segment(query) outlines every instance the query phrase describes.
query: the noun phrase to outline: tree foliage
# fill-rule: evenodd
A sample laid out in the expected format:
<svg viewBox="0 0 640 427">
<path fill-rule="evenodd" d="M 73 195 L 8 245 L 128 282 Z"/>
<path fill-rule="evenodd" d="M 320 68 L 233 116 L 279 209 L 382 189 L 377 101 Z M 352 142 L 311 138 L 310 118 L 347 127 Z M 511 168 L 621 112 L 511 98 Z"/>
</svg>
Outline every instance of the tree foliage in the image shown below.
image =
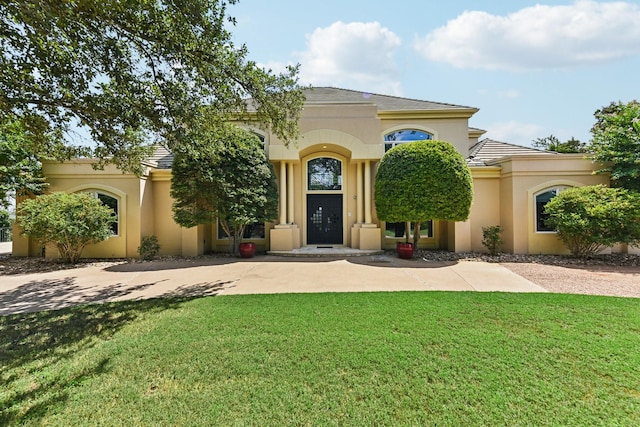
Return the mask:
<svg viewBox="0 0 640 427">
<path fill-rule="evenodd" d="M 75 263 L 79 260 L 84 247 L 89 244 L 105 240 L 111 236 L 111 223 L 116 219 L 113 210 L 91 195 L 84 193 L 69 193 L 57 192 L 22 201 L 18 208 L 17 221 L 22 230 L 22 234 L 29 236 L 44 245 L 51 243 L 55 244 L 63 260 L 69 263 Z"/>
<path fill-rule="evenodd" d="M 449 142 L 434 140 L 403 143 L 386 152 L 380 163 L 375 179 L 375 201 L 377 214 L 381 220 L 389 222 L 414 222 L 414 230 L 420 230 L 420 223 L 429 220 L 463 221 L 468 218 L 473 194 L 471 173 L 462 155 Z M 419 233 L 414 233 L 414 244 L 419 239 Z"/>
<path fill-rule="evenodd" d="M 566 189 L 550 200 L 545 206 L 545 211 L 549 216 L 546 222 L 550 226 L 556 228 L 559 239 L 564 243 L 574 256 L 584 258 L 593 256 L 605 247 L 620 243 L 628 243 L 632 244 L 640 242 L 640 194 L 620 188 L 611 188 L 600 185 L 595 186 L 578 187 Z"/>
<path fill-rule="evenodd" d="M 560 142 L 558 138 L 551 134 L 550 136 L 542 138 L 538 138 L 533 141 L 533 147 L 559 153 L 582 153 L 586 152 L 586 144 L 572 137 L 572 138 L 564 142 Z"/>
<path fill-rule="evenodd" d="M 257 122 L 270 127 L 276 135 L 286 141 L 294 139 L 298 132 L 297 123 L 304 97 L 297 83 L 298 66 L 290 67 L 284 73 L 276 74 L 248 60 L 246 46 L 236 46 L 227 27 L 235 25 L 235 20 L 227 14 L 227 6 L 235 4 L 237 0 L 155 0 L 149 1 L 99 0 L 27 0 L 0 2 L 0 53 L 0 120 L 18 120 L 25 123 L 42 147 L 55 142 L 57 159 L 75 156 L 93 156 L 100 159 L 99 167 L 111 161 L 123 170 L 141 172 L 140 161 L 149 155 L 152 144 L 161 143 L 171 150 L 189 143 L 184 131 L 201 119 L 202 106 L 208 106 L 222 118 L 245 117 L 248 110 Z M 78 127 L 87 130 L 94 144 L 92 149 L 75 144 L 72 130 Z M 38 150 L 36 154 L 53 152 L 49 147 Z"/>
<path fill-rule="evenodd" d="M 42 174 L 41 163 L 38 157 L 32 151 L 33 144 L 32 135 L 25 131 L 21 123 L 15 122 L 0 122 L 0 206 L 7 206 L 11 197 L 39 194 L 46 188 L 45 180 Z"/>
<path fill-rule="evenodd" d="M 203 122 L 200 127 L 191 132 L 194 143 L 187 149 L 183 149 L 175 153 L 172 169 L 171 195 L 174 199 L 173 211 L 175 221 L 185 227 L 212 223 L 217 219 L 229 237 L 233 238 L 234 250 L 242 238 L 246 226 L 258 222 L 266 222 L 277 218 L 277 189 L 275 175 L 272 165 L 268 161 L 261 142 L 256 135 L 231 123 L 213 124 L 209 122 Z"/>
<path fill-rule="evenodd" d="M 627 103 L 618 102 L 602 108 L 595 112 L 596 122 L 591 130 L 593 137 L 589 148 L 594 160 L 608 164 L 597 172 L 611 172 L 612 185 L 625 188 L 640 191 L 640 102 L 634 100 Z"/>
<path fill-rule="evenodd" d="M 7 210 L 0 209 L 0 228 L 6 228 L 11 227 L 11 223 L 10 214 Z"/>
</svg>

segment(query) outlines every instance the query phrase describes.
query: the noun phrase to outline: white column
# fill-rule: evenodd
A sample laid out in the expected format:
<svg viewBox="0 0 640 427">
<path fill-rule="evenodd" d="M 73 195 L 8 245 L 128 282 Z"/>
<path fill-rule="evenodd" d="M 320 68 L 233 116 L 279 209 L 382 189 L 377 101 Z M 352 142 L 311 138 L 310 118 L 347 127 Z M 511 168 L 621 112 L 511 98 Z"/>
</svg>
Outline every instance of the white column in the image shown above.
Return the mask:
<svg viewBox="0 0 640 427">
<path fill-rule="evenodd" d="M 362 162 L 358 162 L 357 167 L 357 179 L 356 186 L 357 184 L 356 195 L 357 216 L 356 219 L 357 223 L 362 223 L 364 220 L 364 215 L 363 184 L 363 171 Z"/>
<path fill-rule="evenodd" d="M 287 220 L 286 216 L 287 214 L 287 187 L 286 166 L 286 162 L 282 161 L 280 163 L 280 205 L 279 220 L 280 224 L 286 224 Z"/>
<path fill-rule="evenodd" d="M 288 181 L 287 179 L 288 186 L 287 197 L 288 195 L 287 206 L 288 210 L 287 211 L 287 221 L 290 225 L 294 223 L 294 181 L 293 177 L 294 171 L 293 173 L 294 167 L 293 162 L 288 162 Z"/>
<path fill-rule="evenodd" d="M 364 194 L 365 224 L 372 224 L 372 219 L 371 182 L 371 169 L 370 160 L 365 160 L 364 181 Z"/>
</svg>

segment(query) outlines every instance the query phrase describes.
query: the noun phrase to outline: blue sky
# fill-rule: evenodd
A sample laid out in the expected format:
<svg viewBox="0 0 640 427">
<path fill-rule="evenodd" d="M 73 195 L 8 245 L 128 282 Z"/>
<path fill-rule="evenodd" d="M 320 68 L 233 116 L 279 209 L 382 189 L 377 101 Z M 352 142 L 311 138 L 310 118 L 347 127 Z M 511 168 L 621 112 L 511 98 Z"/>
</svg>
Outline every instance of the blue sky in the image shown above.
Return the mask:
<svg viewBox="0 0 640 427">
<path fill-rule="evenodd" d="M 470 120 L 470 125 L 487 130 L 486 137 L 522 145 L 530 145 L 533 139 L 554 134 L 563 141 L 572 137 L 588 142 L 595 111 L 613 101 L 627 101 L 640 98 L 640 1 L 527 1 L 523 0 L 495 1 L 433 1 L 328 0 L 309 2 L 297 0 L 241 0 L 238 4 L 229 6 L 228 13 L 237 19 L 237 25 L 231 29 L 235 43 L 247 44 L 250 59 L 277 72 L 288 64 L 301 63 L 301 83 L 316 86 L 330 86 L 475 107 L 481 110 Z"/>
</svg>

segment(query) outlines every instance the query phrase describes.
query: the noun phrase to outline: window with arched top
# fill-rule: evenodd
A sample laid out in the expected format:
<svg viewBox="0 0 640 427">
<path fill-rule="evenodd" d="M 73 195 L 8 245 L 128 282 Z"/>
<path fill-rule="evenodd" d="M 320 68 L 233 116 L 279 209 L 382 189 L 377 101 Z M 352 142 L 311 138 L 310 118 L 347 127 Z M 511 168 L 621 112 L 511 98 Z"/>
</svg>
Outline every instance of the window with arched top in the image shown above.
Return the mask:
<svg viewBox="0 0 640 427">
<path fill-rule="evenodd" d="M 112 209 L 115 214 L 115 220 L 110 224 L 112 235 L 115 236 L 119 236 L 119 200 L 115 197 L 100 191 L 88 191 L 85 193 L 89 194 L 98 199 L 105 205 Z"/>
<path fill-rule="evenodd" d="M 566 186 L 557 186 L 548 188 L 534 195 L 535 203 L 535 228 L 536 232 L 555 232 L 554 228 L 547 225 L 546 222 L 549 216 L 544 209 L 547 203 L 561 192 L 570 187 Z"/>
<path fill-rule="evenodd" d="M 334 190 L 342 190 L 342 162 L 338 159 L 327 157 L 321 157 L 310 160 L 307 165 L 308 180 L 307 181 L 307 189 L 311 191 Z"/>
<path fill-rule="evenodd" d="M 420 130 L 416 129 L 400 129 L 387 134 L 384 136 L 385 148 L 385 152 L 386 152 L 397 145 L 407 142 L 415 141 L 428 140 L 433 140 L 433 135 L 425 131 Z"/>
</svg>

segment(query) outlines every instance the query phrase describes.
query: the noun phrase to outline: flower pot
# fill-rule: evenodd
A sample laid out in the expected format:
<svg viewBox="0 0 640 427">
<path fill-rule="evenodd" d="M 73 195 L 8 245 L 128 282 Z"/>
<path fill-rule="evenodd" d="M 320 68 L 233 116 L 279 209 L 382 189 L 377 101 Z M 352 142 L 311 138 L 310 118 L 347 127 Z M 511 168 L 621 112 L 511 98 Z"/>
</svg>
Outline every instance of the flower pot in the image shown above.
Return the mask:
<svg viewBox="0 0 640 427">
<path fill-rule="evenodd" d="M 255 253 L 256 247 L 255 243 L 251 242 L 248 242 L 244 243 L 240 243 L 239 246 L 239 252 L 241 257 L 244 258 L 251 258 L 253 257 Z"/>
<path fill-rule="evenodd" d="M 406 259 L 410 259 L 413 257 L 414 247 L 412 243 L 397 243 L 397 251 L 399 258 Z"/>
</svg>

